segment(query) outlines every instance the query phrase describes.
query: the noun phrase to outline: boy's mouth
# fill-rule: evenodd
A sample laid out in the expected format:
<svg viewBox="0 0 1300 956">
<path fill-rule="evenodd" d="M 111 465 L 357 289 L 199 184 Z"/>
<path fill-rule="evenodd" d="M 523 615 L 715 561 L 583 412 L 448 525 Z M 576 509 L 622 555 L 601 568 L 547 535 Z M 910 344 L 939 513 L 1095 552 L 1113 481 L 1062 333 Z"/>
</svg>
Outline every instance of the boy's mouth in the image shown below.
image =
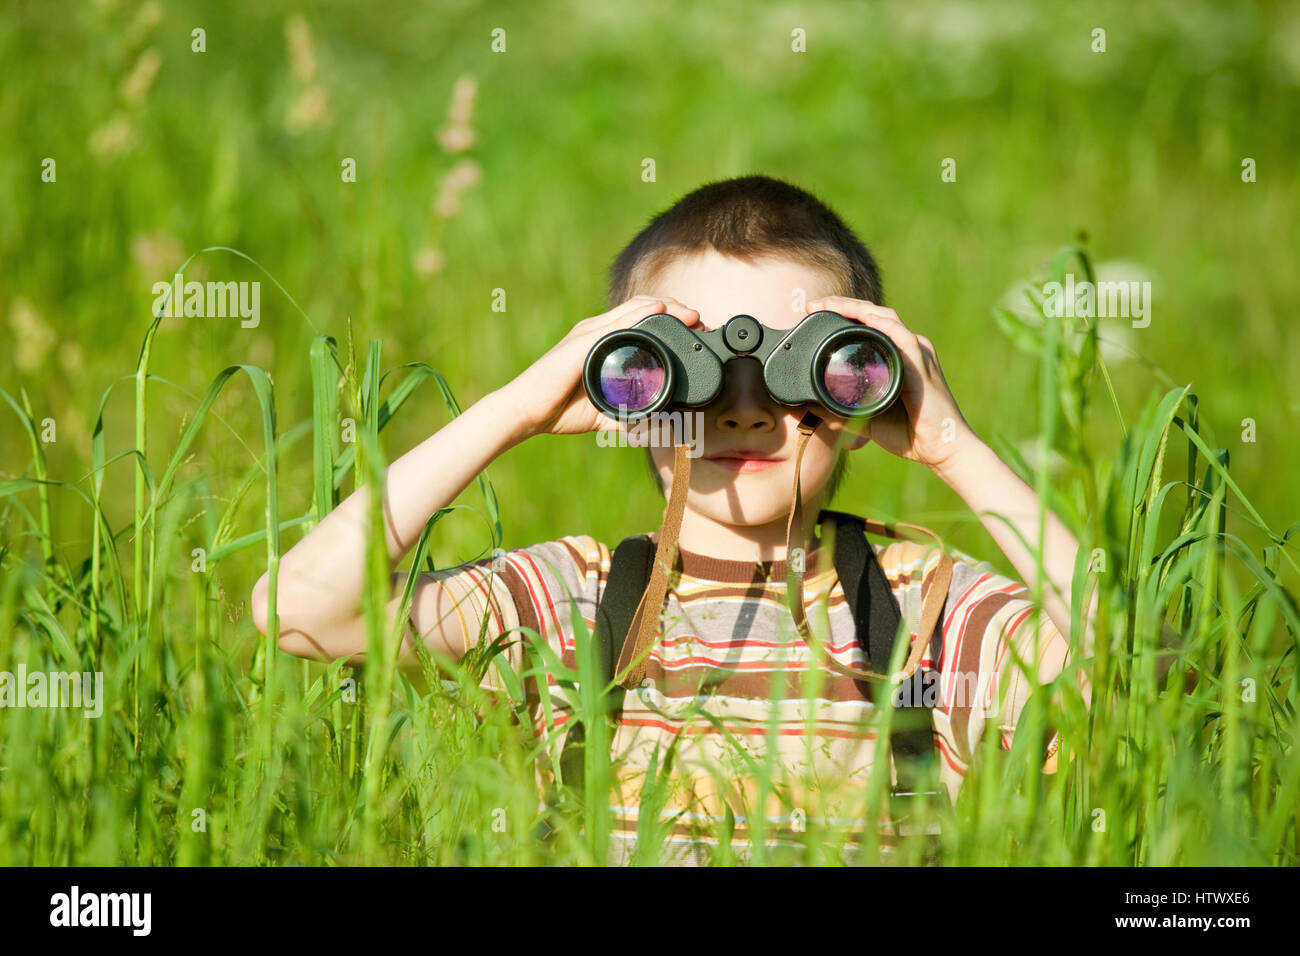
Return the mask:
<svg viewBox="0 0 1300 956">
<path fill-rule="evenodd" d="M 709 461 L 723 468 L 744 473 L 763 471 L 779 465 L 782 459 L 773 457 L 763 452 L 752 449 L 728 449 L 716 455 L 706 456 Z"/>
</svg>

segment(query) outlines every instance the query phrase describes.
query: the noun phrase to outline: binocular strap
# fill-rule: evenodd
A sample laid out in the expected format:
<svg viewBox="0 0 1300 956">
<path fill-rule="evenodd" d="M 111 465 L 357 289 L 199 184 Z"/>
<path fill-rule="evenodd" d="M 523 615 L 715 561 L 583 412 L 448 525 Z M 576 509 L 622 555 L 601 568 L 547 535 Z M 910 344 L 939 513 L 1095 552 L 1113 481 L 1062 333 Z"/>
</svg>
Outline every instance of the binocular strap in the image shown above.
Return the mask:
<svg viewBox="0 0 1300 956">
<path fill-rule="evenodd" d="M 629 690 L 640 686 L 645 677 L 646 661 L 660 628 L 660 615 L 666 596 L 669 575 L 676 561 L 678 541 L 689 482 L 691 468 L 688 446 L 679 443 L 674 449 L 674 468 L 672 485 L 662 527 L 659 534 L 649 582 L 638 605 L 627 634 L 634 639 L 624 641 L 614 674 L 623 676 L 618 681 L 619 686 Z"/>
</svg>

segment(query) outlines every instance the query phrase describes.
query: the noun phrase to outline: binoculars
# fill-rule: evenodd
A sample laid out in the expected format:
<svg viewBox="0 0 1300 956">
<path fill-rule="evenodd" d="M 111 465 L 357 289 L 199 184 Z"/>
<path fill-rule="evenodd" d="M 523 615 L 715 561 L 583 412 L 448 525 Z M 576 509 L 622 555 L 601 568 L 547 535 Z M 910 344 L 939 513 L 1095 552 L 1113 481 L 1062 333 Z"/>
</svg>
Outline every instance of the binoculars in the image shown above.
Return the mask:
<svg viewBox="0 0 1300 956">
<path fill-rule="evenodd" d="M 790 330 L 765 327 L 750 315 L 736 315 L 714 331 L 694 331 L 672 315 L 660 313 L 646 317 L 634 326 L 606 334 L 591 349 L 584 364 L 583 381 L 588 398 L 604 415 L 624 421 L 642 418 L 672 407 L 699 407 L 711 403 L 724 388 L 724 363 L 739 357 L 759 360 L 766 392 L 777 403 L 793 407 L 816 402 L 833 413 L 848 418 L 876 415 L 891 406 L 901 388 L 903 373 L 901 354 L 885 334 L 825 309 L 808 315 Z"/>
</svg>

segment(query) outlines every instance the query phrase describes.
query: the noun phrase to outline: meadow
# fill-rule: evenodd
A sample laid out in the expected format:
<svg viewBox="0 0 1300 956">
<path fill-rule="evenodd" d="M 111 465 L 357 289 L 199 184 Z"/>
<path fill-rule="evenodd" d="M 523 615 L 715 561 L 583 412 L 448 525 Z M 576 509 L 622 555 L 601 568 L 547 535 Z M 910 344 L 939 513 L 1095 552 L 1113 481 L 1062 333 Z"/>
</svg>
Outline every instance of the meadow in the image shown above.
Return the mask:
<svg viewBox="0 0 1300 956">
<path fill-rule="evenodd" d="M 598 861 L 605 823 L 595 800 L 540 842 L 535 740 L 474 686 L 491 656 L 398 672 L 375 609 L 384 568 L 371 561 L 371 651 L 365 668 L 299 662 L 254 629 L 247 602 L 254 581 L 325 512 L 457 412 L 522 370 L 580 319 L 604 311 L 604 269 L 648 217 L 703 181 L 755 171 L 790 179 L 835 206 L 882 262 L 888 304 L 934 343 L 967 420 L 1035 487 L 1081 541 L 1076 598 L 1091 580 L 1100 589 L 1094 706 L 1085 710 L 1068 673 L 1036 695 L 1010 751 L 987 747 L 941 826 L 943 864 L 1295 865 L 1300 857 L 1300 761 L 1297 757 L 1300 416 L 1297 245 L 1300 240 L 1300 4 L 1196 2 L 1073 6 L 1021 3 L 665 4 L 632 9 L 592 2 L 357 6 L 104 0 L 67 9 L 10 1 L 0 21 L 0 325 L 6 332 L 0 391 L 0 672 L 102 672 L 104 715 L 37 706 L 0 708 L 0 864 L 566 864 Z M 663 507 L 638 452 L 578 436 L 537 438 L 511 449 L 432 522 L 405 567 L 444 568 L 568 533 L 610 542 L 658 527 Z M 975 517 L 932 475 L 869 447 L 856 455 L 834 507 L 933 527 L 956 547 L 1011 571 Z M 1050 315 L 1041 290 L 1064 279 L 1151 282 L 1147 323 Z M 156 314 L 156 287 L 184 281 L 261 284 L 258 319 Z M 843 863 L 842 836 L 810 827 L 804 863 Z M 1043 776 L 1034 756 L 1049 724 L 1062 732 L 1061 771 Z M 932 848 L 917 838 L 886 858 L 867 834 L 865 863 L 919 862 Z M 1156 680 L 1161 622 L 1183 637 L 1168 678 Z M 610 769 L 592 752 L 588 798 Z"/>
</svg>

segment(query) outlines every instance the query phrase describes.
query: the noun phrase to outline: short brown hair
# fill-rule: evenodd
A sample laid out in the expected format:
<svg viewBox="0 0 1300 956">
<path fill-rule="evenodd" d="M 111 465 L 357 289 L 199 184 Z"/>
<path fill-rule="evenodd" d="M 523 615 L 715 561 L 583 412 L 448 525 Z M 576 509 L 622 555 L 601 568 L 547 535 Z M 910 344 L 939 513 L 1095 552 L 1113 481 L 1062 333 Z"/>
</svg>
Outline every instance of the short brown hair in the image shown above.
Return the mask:
<svg viewBox="0 0 1300 956">
<path fill-rule="evenodd" d="M 610 267 L 607 297 L 610 308 L 638 294 L 671 259 L 711 249 L 736 258 L 749 259 L 764 255 L 777 255 L 821 269 L 838 278 L 840 294 L 884 305 L 879 268 L 869 250 L 833 210 L 808 192 L 789 183 L 766 176 L 754 175 L 708 183 L 684 196 L 666 210 L 655 216 L 618 255 Z M 825 502 L 832 499 L 847 470 L 847 453 L 841 450 L 826 487 Z M 664 489 L 648 447 L 647 459 L 654 482 L 662 493 Z"/>
</svg>

